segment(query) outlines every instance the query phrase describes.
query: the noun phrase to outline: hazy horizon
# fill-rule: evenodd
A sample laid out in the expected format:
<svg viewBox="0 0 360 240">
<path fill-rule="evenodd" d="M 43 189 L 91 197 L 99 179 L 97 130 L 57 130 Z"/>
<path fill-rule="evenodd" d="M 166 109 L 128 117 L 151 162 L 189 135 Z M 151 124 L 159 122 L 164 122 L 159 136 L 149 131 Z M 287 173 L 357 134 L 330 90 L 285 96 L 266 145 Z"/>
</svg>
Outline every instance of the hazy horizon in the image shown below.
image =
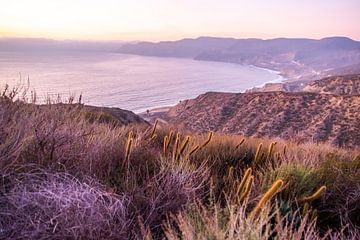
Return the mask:
<svg viewBox="0 0 360 240">
<path fill-rule="evenodd" d="M 101 41 L 148 41 L 175 40 L 202 36 L 269 39 L 274 38 L 306 38 L 319 39 L 332 36 L 344 36 L 360 41 L 360 26 L 354 23 L 360 22 L 360 2 L 355 0 L 338 1 L 334 0 L 328 0 L 312 1 L 308 0 L 293 2 L 282 0 L 259 1 L 242 1 L 230 0 L 220 3 L 214 0 L 200 0 L 195 2 L 190 0 L 180 1 L 158 0 L 149 2 L 144 0 L 134 1 L 128 0 L 124 1 L 106 0 L 101 2 L 80 0 L 75 2 L 70 0 L 56 1 L 35 0 L 31 1 L 19 0 L 1 2 L 0 15 L 0 37 L 33 38 L 40 38 L 60 40 Z"/>
<path fill-rule="evenodd" d="M 246 37 L 240 38 L 242 37 L 223 36 L 202 35 L 190 37 L 185 37 L 170 39 L 149 40 L 143 39 L 130 40 L 116 39 L 74 39 L 68 38 L 62 39 L 42 37 L 20 37 L 4 36 L 0 36 L 0 40 L 28 40 L 35 41 L 37 40 L 41 41 L 58 42 L 72 42 L 76 43 L 77 42 L 100 43 L 124 43 L 149 42 L 157 43 L 161 42 L 172 41 L 179 41 L 185 39 L 211 38 L 221 38 L 244 39 L 257 39 L 261 40 L 286 39 L 306 39 L 319 40 L 327 38 L 348 38 L 355 41 L 360 41 L 360 39 L 356 39 L 348 36 L 342 35 L 331 35 L 318 38 L 304 37 L 291 37 L 281 36 L 268 38 L 254 37 Z"/>
</svg>

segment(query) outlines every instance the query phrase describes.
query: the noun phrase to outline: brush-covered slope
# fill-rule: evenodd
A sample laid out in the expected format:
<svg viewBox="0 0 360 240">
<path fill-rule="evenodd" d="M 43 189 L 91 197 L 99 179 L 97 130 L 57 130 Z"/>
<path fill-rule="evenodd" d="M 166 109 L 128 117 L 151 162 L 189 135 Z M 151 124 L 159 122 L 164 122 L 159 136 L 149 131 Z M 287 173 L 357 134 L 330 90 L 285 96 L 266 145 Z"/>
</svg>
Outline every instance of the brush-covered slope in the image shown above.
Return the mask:
<svg viewBox="0 0 360 240">
<path fill-rule="evenodd" d="M 33 117 L 33 115 L 44 114 L 44 116 L 49 115 L 65 115 L 69 113 L 76 113 L 77 116 L 82 116 L 85 121 L 92 122 L 98 122 L 120 126 L 132 124 L 148 124 L 146 121 L 134 113 L 130 111 L 118 108 L 102 107 L 91 106 L 79 104 L 65 104 L 61 103 L 46 105 L 40 105 L 30 104 L 19 102 L 9 102 L 9 100 L 0 97 L 0 116 L 6 119 L 8 111 L 17 111 L 17 117 L 22 118 L 24 117 L 29 118 Z"/>
<path fill-rule="evenodd" d="M 253 93 L 218 93 L 212 92 L 201 95 L 194 99 L 184 101 L 173 107 L 166 113 L 164 117 L 168 122 L 181 125 L 188 129 L 200 132 L 213 131 L 225 133 L 242 134 L 249 136 L 265 137 L 289 139 L 304 141 L 327 142 L 339 146 L 353 147 L 360 145 L 360 96 L 342 96 L 326 94 L 310 93 L 303 92 L 299 93 L 275 92 Z"/>
<path fill-rule="evenodd" d="M 331 94 L 342 95 L 360 95 L 360 73 L 355 75 L 337 76 L 325 78 L 325 79 L 315 81 L 305 86 L 303 90 L 307 92 L 314 92 Z"/>
<path fill-rule="evenodd" d="M 342 74 L 332 76 L 332 73 L 338 72 L 334 70 L 328 77 L 310 82 L 305 80 L 303 81 L 288 82 L 278 83 L 268 83 L 261 87 L 255 87 L 246 91 L 247 92 L 266 92 L 275 91 L 298 92 L 302 91 L 309 92 L 326 93 L 330 94 L 343 95 L 360 95 L 360 64 L 358 73 L 352 73 L 351 69 L 348 74 L 344 71 L 338 71 L 344 73 Z M 343 69 L 348 69 L 347 67 Z"/>
</svg>

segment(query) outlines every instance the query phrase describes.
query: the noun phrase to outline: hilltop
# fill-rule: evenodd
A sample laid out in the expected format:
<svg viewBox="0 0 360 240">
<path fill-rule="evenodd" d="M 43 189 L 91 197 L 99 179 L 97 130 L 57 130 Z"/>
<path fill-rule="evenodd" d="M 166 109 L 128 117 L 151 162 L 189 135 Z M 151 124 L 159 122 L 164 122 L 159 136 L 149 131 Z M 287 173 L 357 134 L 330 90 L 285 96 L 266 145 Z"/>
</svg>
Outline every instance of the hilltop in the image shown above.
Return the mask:
<svg viewBox="0 0 360 240">
<path fill-rule="evenodd" d="M 312 39 L 301 39 L 281 38 L 265 40 L 259 39 L 244 39 L 224 38 L 201 37 L 194 39 L 185 39 L 177 41 L 170 41 L 154 43 L 148 42 L 142 42 L 122 45 L 118 52 L 123 53 L 151 56 L 168 57 L 182 57 L 191 58 L 197 60 L 229 62 L 249 65 L 253 65 L 278 71 L 286 78 L 291 81 L 308 80 L 313 80 L 333 74 L 338 74 L 346 68 L 357 69 L 356 65 L 360 63 L 360 42 L 344 37 L 331 37 L 318 40 Z"/>
</svg>

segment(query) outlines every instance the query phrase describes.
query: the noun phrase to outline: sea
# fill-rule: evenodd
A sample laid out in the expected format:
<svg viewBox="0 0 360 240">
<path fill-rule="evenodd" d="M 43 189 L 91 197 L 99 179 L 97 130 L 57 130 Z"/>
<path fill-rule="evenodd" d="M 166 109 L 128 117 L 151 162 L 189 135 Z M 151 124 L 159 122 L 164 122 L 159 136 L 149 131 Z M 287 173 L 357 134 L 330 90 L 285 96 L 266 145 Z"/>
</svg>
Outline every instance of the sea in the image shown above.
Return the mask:
<svg viewBox="0 0 360 240">
<path fill-rule="evenodd" d="M 193 98 L 210 91 L 227 92 L 243 92 L 247 89 L 257 86 L 261 86 L 270 82 L 280 82 L 284 80 L 277 72 L 252 66 L 246 66 L 238 64 L 206 61 L 199 61 L 181 58 L 166 58 L 141 56 L 104 52 L 6 52 L 0 52 L 0 90 L 7 84 L 11 87 L 20 85 L 29 89 L 28 92 L 36 91 L 38 102 L 41 103 L 50 97 L 55 99 L 59 96 L 65 101 L 70 96 L 75 96 L 76 100 L 81 94 L 83 103 L 90 105 L 109 107 L 118 107 L 140 113 L 152 108 L 175 105 L 181 100 Z"/>
</svg>

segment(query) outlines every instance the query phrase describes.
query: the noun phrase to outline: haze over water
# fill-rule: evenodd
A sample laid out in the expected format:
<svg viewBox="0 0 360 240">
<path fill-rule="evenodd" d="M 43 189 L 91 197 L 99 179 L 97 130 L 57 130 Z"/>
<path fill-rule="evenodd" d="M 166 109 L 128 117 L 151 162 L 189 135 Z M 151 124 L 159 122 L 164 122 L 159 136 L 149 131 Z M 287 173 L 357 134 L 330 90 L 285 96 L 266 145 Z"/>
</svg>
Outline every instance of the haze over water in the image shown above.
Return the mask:
<svg viewBox="0 0 360 240">
<path fill-rule="evenodd" d="M 110 53 L 103 53 L 95 52 L 89 53 L 79 52 L 63 53 L 65 52 L 40 53 L 0 52 L 0 77 L 1 89 L 6 82 L 12 85 L 19 83 L 19 73 L 21 73 L 22 81 L 26 83 L 28 75 L 30 79 L 31 88 L 36 90 L 39 100 L 44 99 L 47 94 L 59 94 L 65 98 L 71 93 L 77 96 L 82 93 L 84 103 L 97 106 L 118 107 L 139 113 L 151 108 L 176 104 L 181 100 L 192 98 L 209 91 L 240 92 L 252 87 L 262 85 L 266 82 L 280 81 L 281 77 L 272 72 L 254 67 L 227 63 L 199 61 L 187 59 L 147 57 Z"/>
</svg>

